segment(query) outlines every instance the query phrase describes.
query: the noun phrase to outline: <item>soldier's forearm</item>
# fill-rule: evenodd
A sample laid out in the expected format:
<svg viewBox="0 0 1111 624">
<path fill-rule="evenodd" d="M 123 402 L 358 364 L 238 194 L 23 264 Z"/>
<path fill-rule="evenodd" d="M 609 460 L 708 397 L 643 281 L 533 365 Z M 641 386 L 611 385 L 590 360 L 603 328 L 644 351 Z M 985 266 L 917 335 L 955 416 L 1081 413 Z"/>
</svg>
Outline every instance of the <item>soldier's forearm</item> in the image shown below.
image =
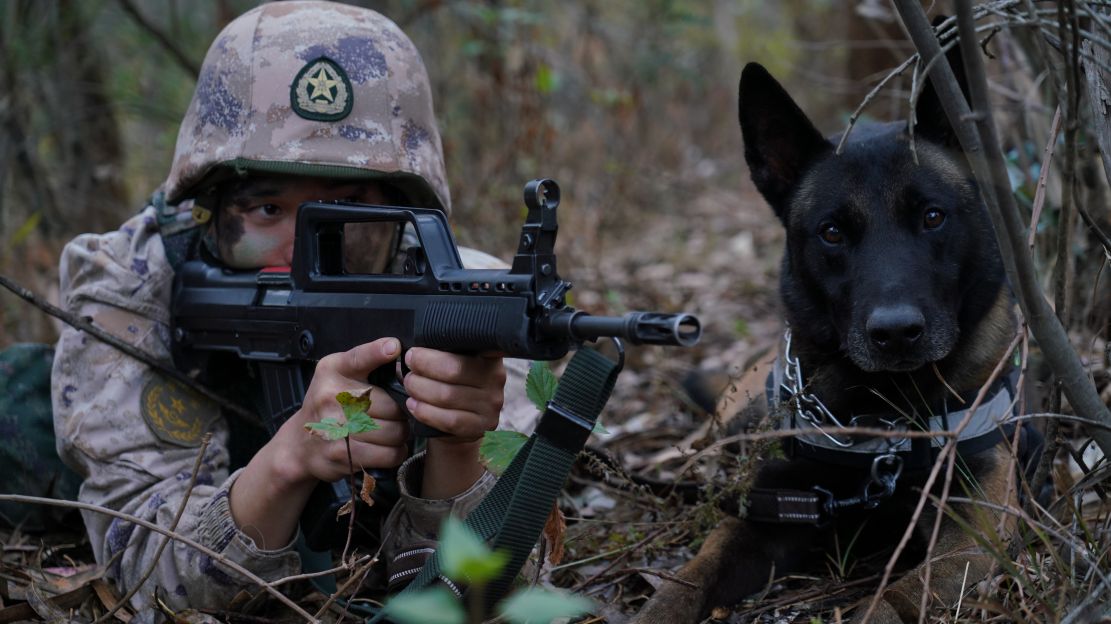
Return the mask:
<svg viewBox="0 0 1111 624">
<path fill-rule="evenodd" d="M 234 483 L 229 493 L 229 504 L 233 518 L 239 529 L 252 538 L 259 549 L 274 550 L 286 547 L 296 534 L 299 518 L 316 482 L 315 480 L 290 479 L 288 471 L 284 471 L 279 445 L 272 443 L 264 446 L 252 459 Z"/>
<path fill-rule="evenodd" d="M 428 447 L 422 479 L 420 497 L 427 499 L 447 499 L 455 497 L 470 488 L 482 475 L 485 470 L 479 461 L 478 449 L 481 441 L 467 442 L 456 442 L 431 438 L 428 442 Z"/>
</svg>

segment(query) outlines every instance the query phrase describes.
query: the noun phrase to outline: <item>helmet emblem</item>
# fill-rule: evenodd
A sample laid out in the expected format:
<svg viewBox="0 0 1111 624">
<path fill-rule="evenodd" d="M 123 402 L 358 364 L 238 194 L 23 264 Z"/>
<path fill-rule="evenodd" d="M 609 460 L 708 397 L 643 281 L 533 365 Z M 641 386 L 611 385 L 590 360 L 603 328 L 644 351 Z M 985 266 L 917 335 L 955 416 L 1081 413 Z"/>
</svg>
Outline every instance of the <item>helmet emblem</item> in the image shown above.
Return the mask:
<svg viewBox="0 0 1111 624">
<path fill-rule="evenodd" d="M 291 86 L 291 105 L 294 112 L 303 118 L 320 121 L 337 121 L 348 116 L 352 108 L 352 87 L 347 75 L 339 65 L 327 57 L 321 57 L 307 63 L 298 73 Z"/>
</svg>

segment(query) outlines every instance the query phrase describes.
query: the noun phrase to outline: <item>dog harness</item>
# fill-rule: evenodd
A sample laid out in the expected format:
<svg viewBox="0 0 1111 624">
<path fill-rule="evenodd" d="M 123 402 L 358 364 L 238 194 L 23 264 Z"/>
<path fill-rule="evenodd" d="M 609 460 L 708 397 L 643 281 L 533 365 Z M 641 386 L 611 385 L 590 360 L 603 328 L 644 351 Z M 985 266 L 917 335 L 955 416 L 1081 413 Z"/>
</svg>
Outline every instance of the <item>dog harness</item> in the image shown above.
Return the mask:
<svg viewBox="0 0 1111 624">
<path fill-rule="evenodd" d="M 779 429 L 784 430 L 813 430 L 788 439 L 787 455 L 808 458 L 822 462 L 867 469 L 863 486 L 857 496 L 837 500 L 830 491 L 817 486 L 811 490 L 792 490 L 769 488 L 754 488 L 749 492 L 748 519 L 760 522 L 822 524 L 832 518 L 838 510 L 852 507 L 873 508 L 893 494 L 898 480 L 904 469 L 918 470 L 930 467 L 948 440 L 948 436 L 907 438 L 896 435 L 871 437 L 841 434 L 836 430 L 851 427 L 873 427 L 886 429 L 894 434 L 909 430 L 949 432 L 967 417 L 975 396 L 947 396 L 930 415 L 891 413 L 854 415 L 847 419 L 837 418 L 818 397 L 807 390 L 799 359 L 791 352 L 791 330 L 787 328 L 775 365 L 766 382 L 766 395 L 771 413 L 780 415 Z M 993 383 L 972 418 L 957 440 L 957 453 L 962 456 L 972 456 L 993 446 L 1014 433 L 1014 425 L 1007 422 L 1017 408 L 1014 370 Z"/>
</svg>

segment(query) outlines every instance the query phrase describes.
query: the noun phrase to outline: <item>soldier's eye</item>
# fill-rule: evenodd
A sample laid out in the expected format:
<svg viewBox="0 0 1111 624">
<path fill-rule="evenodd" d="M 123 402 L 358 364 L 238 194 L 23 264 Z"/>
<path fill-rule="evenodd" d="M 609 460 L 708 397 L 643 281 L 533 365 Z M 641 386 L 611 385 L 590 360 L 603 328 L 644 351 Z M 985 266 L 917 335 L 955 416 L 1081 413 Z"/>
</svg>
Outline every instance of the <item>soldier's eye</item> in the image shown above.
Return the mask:
<svg viewBox="0 0 1111 624">
<path fill-rule="evenodd" d="M 281 207 L 274 204 L 263 204 L 257 208 L 259 212 L 268 217 L 275 217 L 280 216 L 281 212 Z"/>
<path fill-rule="evenodd" d="M 923 219 L 923 225 L 926 230 L 933 230 L 938 228 L 945 223 L 946 216 L 944 212 L 936 208 L 930 208 L 925 211 Z"/>
<path fill-rule="evenodd" d="M 831 245 L 840 245 L 844 240 L 844 233 L 838 228 L 836 224 L 830 222 L 826 222 L 819 226 L 819 230 L 818 233 L 824 242 Z"/>
</svg>

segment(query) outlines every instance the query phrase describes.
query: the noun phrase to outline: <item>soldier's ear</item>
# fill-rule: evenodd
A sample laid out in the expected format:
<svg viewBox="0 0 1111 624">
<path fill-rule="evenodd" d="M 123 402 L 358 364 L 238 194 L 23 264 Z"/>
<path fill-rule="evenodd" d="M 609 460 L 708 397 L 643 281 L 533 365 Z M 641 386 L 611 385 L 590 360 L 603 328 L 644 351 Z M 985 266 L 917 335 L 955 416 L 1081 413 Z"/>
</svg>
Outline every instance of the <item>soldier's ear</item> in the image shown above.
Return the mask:
<svg viewBox="0 0 1111 624">
<path fill-rule="evenodd" d="M 744 155 L 755 185 L 785 225 L 787 221 L 788 200 L 791 192 L 809 166 L 815 159 L 831 150 L 833 146 L 819 132 L 782 86 L 760 64 L 750 63 L 743 68 L 739 88 L 739 120 L 744 141 Z"/>
<path fill-rule="evenodd" d="M 929 77 L 916 103 L 914 118 L 916 122 L 915 135 L 947 148 L 960 149 L 957 136 L 942 107 L 933 83 L 933 79 Z M 946 59 L 952 69 L 966 101 L 969 93 L 960 46 L 955 43 L 946 53 Z M 940 14 L 932 22 L 935 29 L 947 18 Z"/>
</svg>

